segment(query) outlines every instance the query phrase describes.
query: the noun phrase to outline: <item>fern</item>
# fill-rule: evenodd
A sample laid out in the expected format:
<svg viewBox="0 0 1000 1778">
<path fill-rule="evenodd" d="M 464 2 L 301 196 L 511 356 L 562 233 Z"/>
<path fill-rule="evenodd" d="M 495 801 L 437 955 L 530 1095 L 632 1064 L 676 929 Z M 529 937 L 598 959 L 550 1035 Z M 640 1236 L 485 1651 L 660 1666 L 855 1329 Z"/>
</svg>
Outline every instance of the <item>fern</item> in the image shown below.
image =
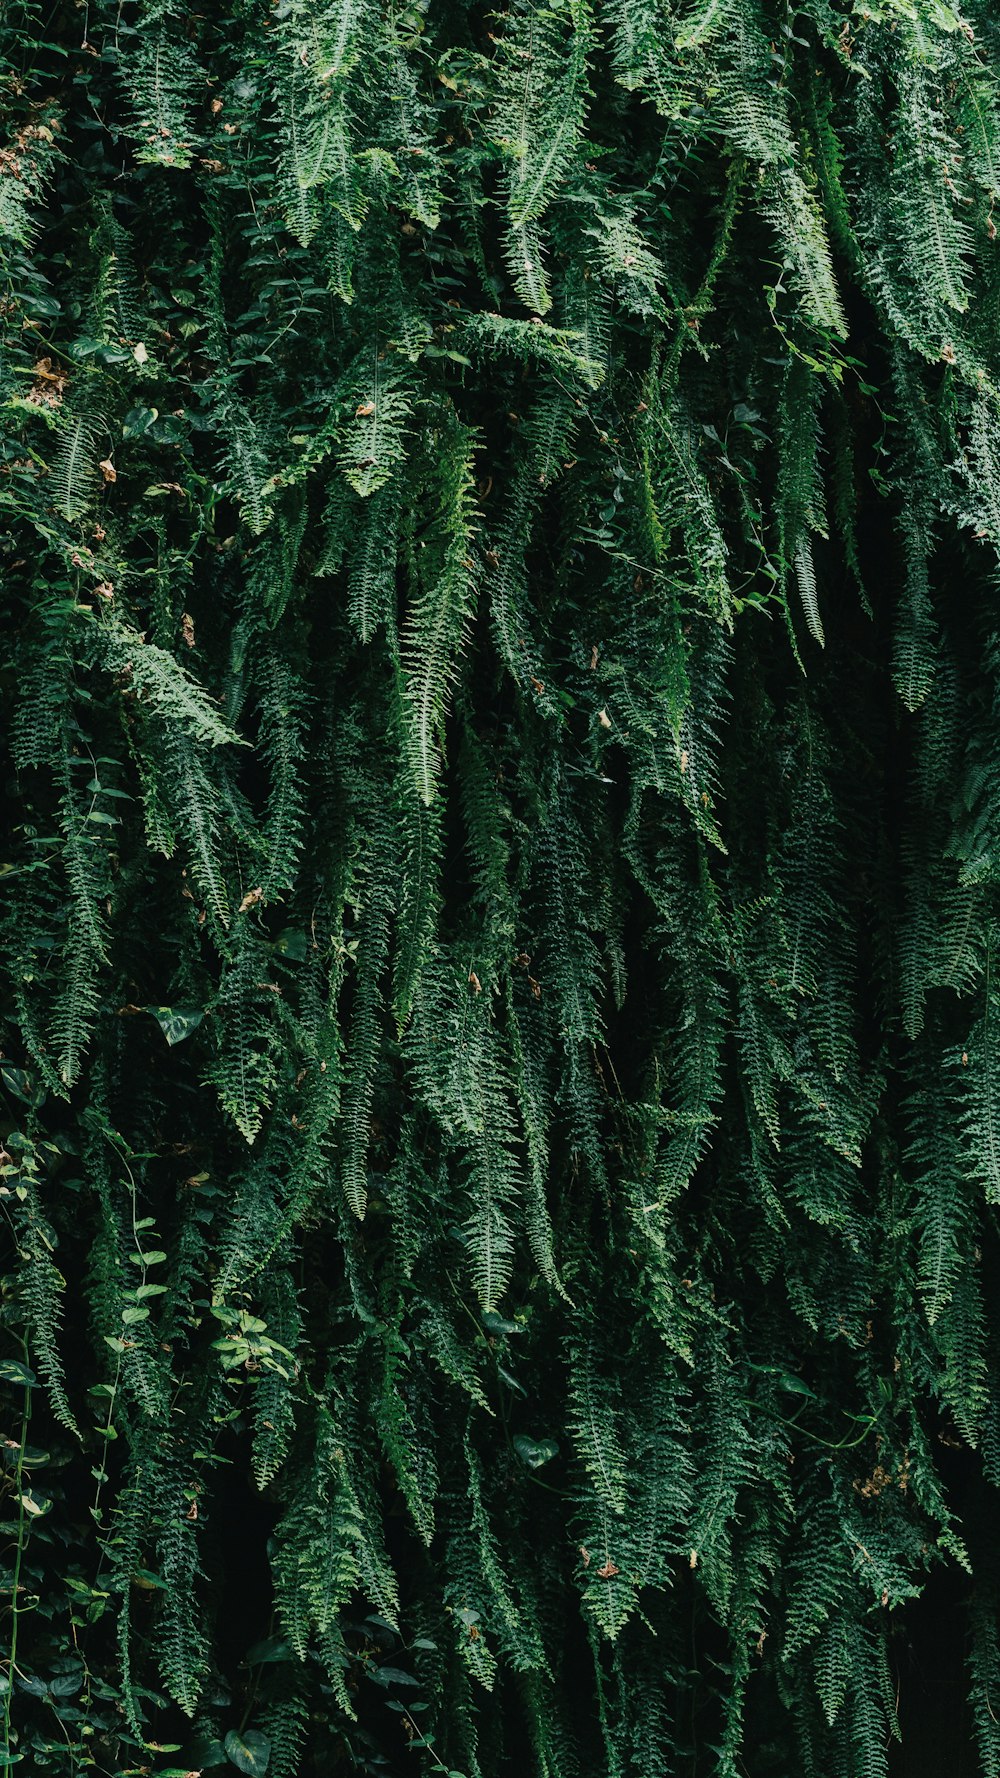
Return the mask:
<svg viewBox="0 0 1000 1778">
<path fill-rule="evenodd" d="M 989 1598 L 979 1595 L 974 1602 L 973 1640 L 968 1657 L 973 1683 L 973 1705 L 976 1737 L 984 1778 L 993 1778 L 1000 1767 L 1000 1740 L 990 1702 L 997 1657 L 997 1630 L 994 1604 Z"/>
<path fill-rule="evenodd" d="M 962 1120 L 967 1146 L 968 1166 L 981 1185 L 988 1203 L 1000 1202 L 1000 1057 L 997 1052 L 1000 1005 L 994 979 L 993 941 L 990 933 L 987 945 L 981 1016 L 973 1026 L 959 1060 L 964 1102 Z"/>
<path fill-rule="evenodd" d="M 212 1073 L 224 1111 L 233 1119 L 247 1143 L 252 1143 L 258 1134 L 275 1084 L 277 1042 L 271 1010 L 281 990 L 266 979 L 267 963 L 263 949 L 254 939 L 248 914 L 241 915 L 236 930 L 236 943 L 233 958 L 222 978 L 213 1011 L 218 1027 L 218 1054 Z"/>
<path fill-rule="evenodd" d="M 225 929 L 230 923 L 230 900 L 226 877 L 223 834 L 224 821 L 222 799 L 199 754 L 186 734 L 168 729 L 161 738 L 167 769 L 167 792 L 177 830 L 183 835 L 189 854 L 193 878 L 208 911 L 220 929 Z"/>
<path fill-rule="evenodd" d="M 54 503 L 62 517 L 72 524 L 79 521 L 86 513 L 92 501 L 97 478 L 97 422 L 83 414 L 64 420 L 61 429 L 61 439 L 52 469 L 52 487 Z"/>
<path fill-rule="evenodd" d="M 339 429 L 337 453 L 340 466 L 350 486 L 365 499 L 386 483 L 406 456 L 404 423 L 411 411 L 407 396 L 396 375 L 381 363 L 382 354 L 377 340 L 370 359 L 348 378 L 350 416 Z"/>
<path fill-rule="evenodd" d="M 489 312 L 469 316 L 461 330 L 458 342 L 487 353 L 509 354 L 517 360 L 544 365 L 593 387 L 600 383 L 604 372 L 600 359 L 576 348 L 587 343 L 579 331 L 573 328 L 561 329 L 540 321 L 535 324 Z"/>
<path fill-rule="evenodd" d="M 396 898 L 373 869 L 365 889 L 358 943 L 358 983 L 353 1023 L 348 1045 L 348 1086 L 343 1115 L 342 1181 L 346 1202 L 355 1216 L 364 1217 L 367 1200 L 367 1160 L 370 1137 L 370 1124 L 379 1054 L 379 1018 L 382 1006 L 381 978 L 389 953 L 389 917 Z M 389 850 L 389 829 L 383 820 L 379 836 L 383 858 Z"/>
<path fill-rule="evenodd" d="M 583 121 L 590 28 L 589 11 L 583 0 L 570 0 L 564 8 L 524 5 L 511 15 L 501 46 L 500 101 L 490 129 L 508 164 L 504 196 L 508 230 L 506 257 L 517 292 L 524 305 L 543 315 L 552 305 L 541 263 L 542 251 L 537 225 L 573 164 Z"/>
<path fill-rule="evenodd" d="M 0 171 L 0 227 L 10 243 L 29 248 L 38 225 L 35 211 L 55 173 L 61 153 L 57 138 L 61 123 L 59 113 L 48 104 L 40 113 L 29 112 L 18 128 L 12 128 L 10 139 L 5 143 Z M 7 121 L 14 126 L 18 113 L 11 111 Z"/>
<path fill-rule="evenodd" d="M 455 671 L 455 658 L 463 642 L 474 599 L 472 439 L 459 428 L 449 425 L 440 433 L 440 489 L 428 539 L 423 540 L 430 559 L 421 559 L 420 589 L 402 630 L 402 653 L 405 678 L 406 742 L 415 789 L 425 805 L 433 800 L 440 764 L 438 750 L 450 683 Z"/>
<path fill-rule="evenodd" d="M 213 701 L 177 659 L 116 618 L 97 622 L 88 638 L 101 665 L 120 677 L 130 692 L 137 696 L 172 727 L 192 740 L 210 748 L 237 743 L 238 737 L 223 720 Z"/>
<path fill-rule="evenodd" d="M 710 612 L 726 623 L 730 617 L 731 594 L 727 573 L 727 549 L 708 482 L 699 459 L 694 430 L 688 418 L 651 380 L 645 395 L 646 412 L 643 424 L 648 438 L 646 462 L 652 503 L 659 534 L 666 539 L 675 525 L 680 525 L 696 584 Z"/>
<path fill-rule="evenodd" d="M 78 1439 L 80 1434 L 67 1394 L 65 1372 L 59 1345 L 63 1319 L 63 1294 L 67 1285 L 55 1262 L 56 1236 L 43 1213 L 36 1188 L 28 1186 L 25 1197 L 25 1228 L 19 1246 L 23 1267 L 20 1288 L 32 1355 L 45 1381 L 55 1419 Z"/>
<path fill-rule="evenodd" d="M 806 186 L 793 169 L 788 168 L 776 173 L 765 189 L 763 208 L 791 262 L 791 282 L 800 295 L 804 312 L 815 327 L 831 337 L 843 339 L 847 334 L 847 322 L 835 280 L 830 252 L 820 211 Z"/>
<path fill-rule="evenodd" d="M 814 638 L 823 646 L 824 632 L 819 609 L 811 534 L 826 532 L 825 503 L 818 462 L 821 444 L 820 417 L 820 388 L 818 380 L 801 359 L 795 358 L 788 365 L 781 414 L 781 474 L 779 488 L 779 517 L 781 558 L 794 572 L 807 625 Z"/>
<path fill-rule="evenodd" d="M 157 0 L 145 7 L 142 22 L 121 62 L 121 72 L 133 113 L 130 126 L 138 162 L 181 170 L 190 166 L 195 145 L 193 113 L 199 94 L 198 88 L 203 79 L 189 48 L 180 38 L 184 23 L 173 5 Z"/>
<path fill-rule="evenodd" d="M 935 666 L 934 644 L 936 635 L 928 572 L 928 560 L 932 535 L 927 512 L 911 505 L 904 525 L 904 546 L 906 553 L 906 582 L 901 596 L 894 651 L 894 683 L 907 709 L 916 710 L 924 703 L 931 689 Z"/>
<path fill-rule="evenodd" d="M 257 671 L 261 720 L 257 751 L 271 774 L 271 788 L 263 827 L 268 860 L 260 887 L 265 900 L 292 889 L 296 873 L 296 865 L 303 844 L 306 812 L 301 780 L 303 771 L 303 734 L 306 706 L 301 684 L 289 660 L 262 649 Z"/>
</svg>

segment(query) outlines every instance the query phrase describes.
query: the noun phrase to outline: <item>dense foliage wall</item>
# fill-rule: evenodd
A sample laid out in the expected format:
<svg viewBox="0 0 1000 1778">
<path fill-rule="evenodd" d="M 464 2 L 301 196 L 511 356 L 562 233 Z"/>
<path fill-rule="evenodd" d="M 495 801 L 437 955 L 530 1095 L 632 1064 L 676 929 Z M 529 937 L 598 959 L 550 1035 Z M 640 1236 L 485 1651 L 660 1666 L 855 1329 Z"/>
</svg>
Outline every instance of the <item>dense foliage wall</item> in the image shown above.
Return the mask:
<svg viewBox="0 0 1000 1778">
<path fill-rule="evenodd" d="M 677 0 L 409 0 L 232 0 L 198 9 L 181 0 L 7 1 L 0 160 L 5 762 L 3 1092 L 3 1763 L 31 1773 L 531 1778 L 878 1778 L 890 1771 L 1000 1775 L 1000 998 L 997 908 L 1000 835 L 1000 16 L 989 0 Z"/>
</svg>

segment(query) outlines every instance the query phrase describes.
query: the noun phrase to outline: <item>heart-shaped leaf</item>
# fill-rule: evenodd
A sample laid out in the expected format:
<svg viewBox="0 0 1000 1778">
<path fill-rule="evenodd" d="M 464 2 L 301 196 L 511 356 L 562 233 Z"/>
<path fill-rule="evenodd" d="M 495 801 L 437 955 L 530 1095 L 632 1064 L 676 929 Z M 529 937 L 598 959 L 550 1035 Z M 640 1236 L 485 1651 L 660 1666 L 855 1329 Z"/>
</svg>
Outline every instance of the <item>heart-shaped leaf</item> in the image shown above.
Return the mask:
<svg viewBox="0 0 1000 1778">
<path fill-rule="evenodd" d="M 250 1666 L 288 1661 L 294 1659 L 294 1652 L 290 1643 L 283 1637 L 272 1637 L 254 1644 L 246 1655 L 246 1663 Z"/>
<path fill-rule="evenodd" d="M 558 1454 L 558 1443 L 551 1438 L 538 1441 L 524 1435 L 517 1435 L 513 1440 L 514 1449 L 523 1462 L 531 1469 L 539 1468 Z"/>
<path fill-rule="evenodd" d="M 36 1107 L 42 1103 L 46 1095 L 44 1087 L 40 1087 L 36 1080 L 28 1071 L 5 1062 L 0 1065 L 0 1077 L 4 1086 L 16 1097 L 31 1106 Z"/>
<path fill-rule="evenodd" d="M 14 1360 L 4 1358 L 0 1363 L 0 1382 L 16 1386 L 31 1388 L 35 1386 L 37 1381 L 34 1373 L 22 1364 Z"/>
<path fill-rule="evenodd" d="M 368 1674 L 369 1678 L 386 1687 L 394 1685 L 411 1686 L 418 1686 L 421 1682 L 412 1675 L 403 1670 L 388 1666 L 378 1668 L 370 1668 Z"/>
<path fill-rule="evenodd" d="M 204 1012 L 202 1008 L 177 1008 L 151 1005 L 144 1008 L 155 1017 L 161 1028 L 169 1045 L 173 1046 L 187 1038 L 203 1020 Z"/>
<path fill-rule="evenodd" d="M 247 1730 L 240 1733 L 231 1730 L 226 1734 L 224 1744 L 226 1753 L 231 1763 L 250 1778 L 260 1778 L 266 1773 L 270 1758 L 271 1744 L 267 1736 L 255 1730 Z"/>
</svg>

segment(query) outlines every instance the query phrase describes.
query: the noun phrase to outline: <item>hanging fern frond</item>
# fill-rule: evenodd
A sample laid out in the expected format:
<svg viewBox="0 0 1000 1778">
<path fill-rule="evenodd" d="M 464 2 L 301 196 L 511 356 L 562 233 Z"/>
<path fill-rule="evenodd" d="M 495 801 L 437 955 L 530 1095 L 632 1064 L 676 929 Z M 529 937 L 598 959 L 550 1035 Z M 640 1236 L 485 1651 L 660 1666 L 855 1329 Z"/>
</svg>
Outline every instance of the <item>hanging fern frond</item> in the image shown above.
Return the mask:
<svg viewBox="0 0 1000 1778">
<path fill-rule="evenodd" d="M 537 314 L 544 314 L 552 305 L 543 271 L 541 238 L 536 227 L 574 164 L 583 123 L 591 24 L 587 0 L 568 0 L 567 4 L 551 8 L 527 3 L 509 13 L 500 47 L 500 97 L 490 128 L 507 164 L 504 199 L 509 232 L 505 255 L 520 299 Z"/>
<path fill-rule="evenodd" d="M 95 419 L 79 414 L 63 420 L 60 429 L 60 441 L 52 464 L 51 483 L 53 502 L 62 517 L 71 523 L 78 522 L 87 512 L 93 500 L 98 480 L 97 464 L 99 453 L 97 442 L 100 423 Z"/>
<path fill-rule="evenodd" d="M 349 416 L 339 428 L 337 444 L 338 462 L 349 485 L 363 498 L 370 497 L 388 481 L 406 456 L 405 423 L 412 412 L 405 385 L 392 367 L 383 362 L 385 354 L 376 340 L 373 351 L 362 359 L 347 380 Z"/>
<path fill-rule="evenodd" d="M 424 804 L 432 802 L 440 769 L 441 734 L 449 692 L 475 599 L 473 437 L 447 419 L 437 436 L 439 487 L 427 537 L 422 540 L 418 593 L 404 623 L 401 644 L 404 673 L 404 706 L 406 714 L 406 742 L 415 788 Z"/>
</svg>

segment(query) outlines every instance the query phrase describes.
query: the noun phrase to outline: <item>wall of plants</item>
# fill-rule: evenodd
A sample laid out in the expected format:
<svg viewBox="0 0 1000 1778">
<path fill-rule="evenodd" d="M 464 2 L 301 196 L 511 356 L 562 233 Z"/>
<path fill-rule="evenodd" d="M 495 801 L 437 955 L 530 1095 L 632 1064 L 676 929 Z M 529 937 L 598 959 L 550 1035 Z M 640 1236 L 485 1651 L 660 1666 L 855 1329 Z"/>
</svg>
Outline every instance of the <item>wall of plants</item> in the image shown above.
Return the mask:
<svg viewBox="0 0 1000 1778">
<path fill-rule="evenodd" d="M 9 0 L 0 27 L 0 536 L 3 715 L 0 1488 L 0 1768 L 41 1775 L 447 1778 L 1000 1778 L 1000 618 L 1000 13 L 979 0 L 551 0 Z"/>
</svg>

